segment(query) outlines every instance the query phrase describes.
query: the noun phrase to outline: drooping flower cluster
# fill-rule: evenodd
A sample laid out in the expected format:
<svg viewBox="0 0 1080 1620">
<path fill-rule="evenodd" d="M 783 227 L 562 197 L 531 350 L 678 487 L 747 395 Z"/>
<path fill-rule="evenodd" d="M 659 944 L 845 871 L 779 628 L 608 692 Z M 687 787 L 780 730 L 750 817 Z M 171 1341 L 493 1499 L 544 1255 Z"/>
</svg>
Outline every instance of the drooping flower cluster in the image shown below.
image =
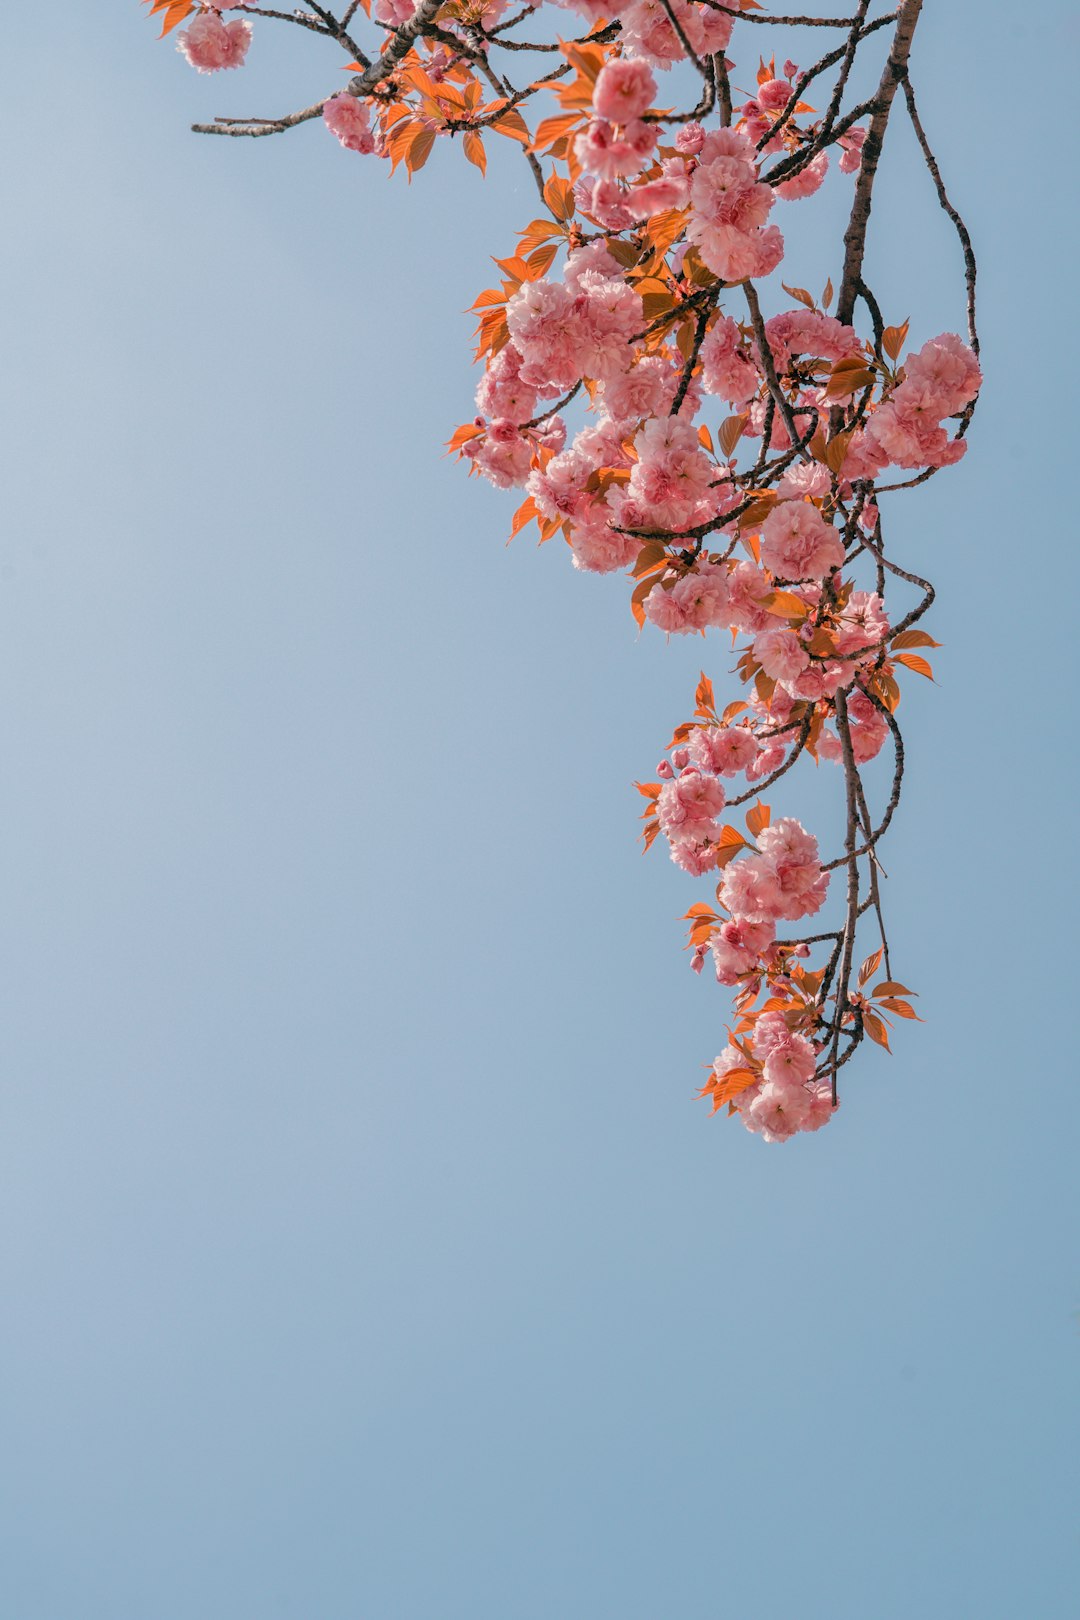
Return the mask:
<svg viewBox="0 0 1080 1620">
<path fill-rule="evenodd" d="M 645 845 L 663 833 L 676 865 L 696 878 L 712 873 L 716 902 L 690 908 L 692 964 L 734 991 L 737 1021 L 702 1093 L 771 1142 L 821 1127 L 837 1105 L 837 1074 L 865 1036 L 887 1047 L 887 1015 L 914 1018 L 907 989 L 890 977 L 876 848 L 897 806 L 905 757 L 896 716 L 902 673 L 931 674 L 922 650 L 937 645 L 918 625 L 933 589 L 892 559 L 883 532 L 880 496 L 959 460 L 981 378 L 974 327 L 974 265 L 962 225 L 971 342 L 946 332 L 905 358 L 908 324 L 887 325 L 864 275 L 865 236 L 877 160 L 862 162 L 872 113 L 875 155 L 899 86 L 943 206 L 955 221 L 916 111 L 907 63 L 920 0 L 901 0 L 895 16 L 809 19 L 842 35 L 810 68 L 762 58 L 749 96 L 725 52 L 742 47 L 740 11 L 770 23 L 757 0 L 569 0 L 588 30 L 570 41 L 560 13 L 543 40 L 544 8 L 534 5 L 507 19 L 507 0 L 373 0 L 376 38 L 357 44 L 358 9 L 277 15 L 347 51 L 354 78 L 322 102 L 285 118 L 204 127 L 234 136 L 272 134 L 319 117 L 345 150 L 418 174 L 441 139 L 483 172 L 493 135 L 521 145 L 543 205 L 474 307 L 478 320 L 476 415 L 455 432 L 450 446 L 497 489 L 523 491 L 512 532 L 536 523 L 542 541 L 562 535 L 579 570 L 630 573 L 634 619 L 666 635 L 730 635 L 746 696 L 716 709 L 711 683 L 702 675 L 693 719 L 678 727 L 645 795 Z M 854 185 L 838 291 L 829 281 L 820 298 L 773 275 L 785 260 L 786 207 Z M 776 819 L 760 798 L 805 755 L 835 763 L 843 777 L 843 852 L 823 864 L 816 838 L 791 814 Z M 193 67 L 205 74 L 242 65 L 252 24 L 227 14 L 240 0 L 148 0 Z M 865 39 L 891 25 L 888 63 L 875 98 L 855 104 L 849 88 Z M 892 779 L 885 808 L 874 813 L 861 771 L 892 740 Z M 687 62 L 700 83 L 692 104 L 679 109 L 668 69 Z M 882 945 L 856 970 L 855 935 L 870 913 Z M 518 91 L 521 52 L 542 52 L 535 81 Z M 897 583 L 922 595 L 898 611 L 884 597 Z M 554 115 L 527 121 L 539 96 L 554 97 Z M 753 798 L 743 830 L 727 818 Z M 890 467 L 915 478 L 881 482 Z M 514 49 L 510 78 L 497 66 Z M 759 282 L 775 307 L 762 311 Z"/>
</svg>

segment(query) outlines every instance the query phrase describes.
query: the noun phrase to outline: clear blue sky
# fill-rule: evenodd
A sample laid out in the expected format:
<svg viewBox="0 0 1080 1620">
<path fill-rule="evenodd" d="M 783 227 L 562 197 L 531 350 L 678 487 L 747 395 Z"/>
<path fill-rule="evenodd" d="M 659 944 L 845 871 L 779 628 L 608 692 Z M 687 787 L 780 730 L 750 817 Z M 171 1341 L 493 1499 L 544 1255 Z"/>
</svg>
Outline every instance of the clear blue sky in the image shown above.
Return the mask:
<svg viewBox="0 0 1080 1620">
<path fill-rule="evenodd" d="M 885 857 L 896 966 L 928 1020 L 860 1058 L 828 1131 L 771 1149 L 691 1100 L 722 1039 L 728 993 L 688 973 L 677 916 L 708 890 L 638 847 L 634 778 L 649 775 L 703 663 L 724 682 L 725 647 L 637 636 L 619 583 L 575 575 L 562 548 L 502 544 L 512 504 L 440 457 L 442 440 L 472 409 L 464 310 L 535 207 L 511 151 L 484 184 L 457 151 L 440 151 L 410 189 L 310 127 L 278 141 L 212 142 L 186 133 L 193 117 L 278 111 L 321 95 L 339 68 L 293 32 L 259 25 L 247 71 L 198 79 L 129 0 L 6 7 L 0 63 L 4 520 L 0 575 L 0 1618 L 23 1620 L 1049 1620 L 1076 1614 L 1080 1269 L 1076 1241 L 1075 893 L 1061 855 L 1075 844 L 1071 497 L 1073 385 L 1059 357 L 1075 323 L 1075 236 L 1067 219 L 1068 83 L 1080 42 L 1074 7 L 928 2 L 914 57 L 925 118 L 980 247 L 987 387 L 964 464 L 893 508 L 895 542 L 937 585 L 938 685 L 908 681 L 909 791 Z M 887 158 L 870 268 L 888 314 L 926 337 L 962 321 L 958 257 L 902 135 Z M 815 288 L 838 269 L 839 184 L 831 217 L 786 215 L 797 279 Z M 827 825 L 839 783 L 823 766 L 797 793 L 808 824 Z"/>
</svg>

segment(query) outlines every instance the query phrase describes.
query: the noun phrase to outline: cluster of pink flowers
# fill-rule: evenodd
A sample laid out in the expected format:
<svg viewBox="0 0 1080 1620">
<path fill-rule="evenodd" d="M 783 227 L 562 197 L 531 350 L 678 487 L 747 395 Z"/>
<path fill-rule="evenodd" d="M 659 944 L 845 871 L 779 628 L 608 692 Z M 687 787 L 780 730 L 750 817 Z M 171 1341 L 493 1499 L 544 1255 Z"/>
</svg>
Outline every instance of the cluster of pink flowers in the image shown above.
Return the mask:
<svg viewBox="0 0 1080 1620">
<path fill-rule="evenodd" d="M 731 128 L 712 131 L 703 137 L 690 183 L 690 217 L 687 228 L 688 239 L 697 245 L 702 262 L 725 281 L 734 282 L 768 275 L 782 261 L 785 241 L 777 226 L 766 223 L 775 201 L 775 190 L 760 180 L 755 149 L 747 134 Z"/>
<path fill-rule="evenodd" d="M 955 334 L 943 334 L 925 343 L 905 364 L 903 379 L 884 403 L 878 407 L 851 447 L 851 476 L 872 478 L 889 464 L 904 468 L 938 467 L 956 463 L 966 451 L 966 441 L 951 437 L 943 425 L 944 419 L 960 412 L 976 396 L 982 381 L 981 369 L 971 349 Z"/>
<path fill-rule="evenodd" d="M 745 1050 L 729 1042 L 713 1063 L 714 1082 L 723 1082 L 727 1076 L 741 1070 L 752 1076 L 745 1087 L 733 1096 L 732 1102 L 745 1126 L 768 1142 L 786 1141 L 800 1131 L 816 1131 L 829 1122 L 833 1113 L 831 1086 L 828 1081 L 816 1080 L 818 1055 L 812 1040 L 790 1030 L 782 1013 L 766 1012 L 756 1020 L 752 1044 L 753 1068 Z"/>
</svg>

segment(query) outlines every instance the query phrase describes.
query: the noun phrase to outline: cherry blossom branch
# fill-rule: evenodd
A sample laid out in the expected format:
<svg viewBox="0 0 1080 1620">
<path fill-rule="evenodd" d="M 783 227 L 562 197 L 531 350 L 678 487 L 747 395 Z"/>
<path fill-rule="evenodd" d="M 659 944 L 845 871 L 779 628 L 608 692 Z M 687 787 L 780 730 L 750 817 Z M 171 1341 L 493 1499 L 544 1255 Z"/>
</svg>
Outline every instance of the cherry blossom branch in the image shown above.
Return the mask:
<svg viewBox="0 0 1080 1620">
<path fill-rule="evenodd" d="M 884 138 L 897 85 L 906 74 L 912 41 L 924 0 L 904 0 L 897 14 L 897 24 L 892 46 L 878 88 L 876 106 L 864 144 L 848 226 L 844 236 L 845 260 L 837 300 L 837 318 L 846 324 L 851 324 L 858 285 L 861 279 L 874 182 L 884 142 Z"/>
</svg>

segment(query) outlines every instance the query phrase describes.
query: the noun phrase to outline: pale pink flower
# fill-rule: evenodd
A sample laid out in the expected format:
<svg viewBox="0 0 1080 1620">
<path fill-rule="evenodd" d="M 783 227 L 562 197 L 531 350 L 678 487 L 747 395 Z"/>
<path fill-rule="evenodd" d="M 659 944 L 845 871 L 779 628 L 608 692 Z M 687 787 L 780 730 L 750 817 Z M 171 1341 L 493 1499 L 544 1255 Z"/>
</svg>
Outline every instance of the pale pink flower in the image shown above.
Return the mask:
<svg viewBox="0 0 1080 1620">
<path fill-rule="evenodd" d="M 686 207 L 689 196 L 689 183 L 685 165 L 680 158 L 664 160 L 661 175 L 649 181 L 637 184 L 627 194 L 627 205 L 637 219 L 649 218 L 658 213 Z"/>
<path fill-rule="evenodd" d="M 626 568 L 636 559 L 641 547 L 641 540 L 625 535 L 612 528 L 608 522 L 609 512 L 603 505 L 594 505 L 581 517 L 574 520 L 571 531 L 571 547 L 575 567 L 589 572 L 608 573 Z"/>
<path fill-rule="evenodd" d="M 970 347 L 954 334 L 947 333 L 927 341 L 905 364 L 905 383 L 916 382 L 933 392 L 940 418 L 954 414 L 971 402 L 981 385 L 982 375 L 978 361 Z"/>
<path fill-rule="evenodd" d="M 719 890 L 721 903 L 738 919 L 754 923 L 773 921 L 784 914 L 784 899 L 773 865 L 762 856 L 753 855 L 735 860 L 726 867 Z"/>
<path fill-rule="evenodd" d="M 765 1059 L 763 1071 L 766 1082 L 790 1086 L 800 1086 L 813 1078 L 816 1066 L 816 1056 L 812 1043 L 803 1036 L 792 1034 L 785 1040 L 776 1044 Z"/>
<path fill-rule="evenodd" d="M 604 119 L 594 118 L 575 139 L 575 153 L 583 168 L 602 179 L 611 180 L 636 175 L 646 166 L 656 146 L 658 137 L 656 126 L 636 119 L 623 126 L 617 126 Z"/>
<path fill-rule="evenodd" d="M 861 168 L 862 158 L 862 150 L 868 130 L 862 126 L 853 126 L 838 140 L 843 152 L 838 165 L 842 173 L 848 174 L 857 172 Z"/>
<path fill-rule="evenodd" d="M 753 655 L 769 678 L 785 685 L 791 685 L 810 664 L 809 654 L 796 632 L 786 624 L 758 632 L 753 643 Z"/>
<path fill-rule="evenodd" d="M 681 377 L 681 369 L 660 355 L 641 356 L 631 369 L 604 382 L 602 397 L 604 408 L 613 419 L 623 423 L 635 423 L 665 414 L 669 408 Z"/>
<path fill-rule="evenodd" d="M 834 362 L 862 354 L 862 345 L 853 328 L 824 313 L 800 307 L 772 316 L 766 323 L 766 331 L 777 369 L 781 373 L 788 371 L 795 355 L 809 355 Z"/>
<path fill-rule="evenodd" d="M 522 356 L 514 343 L 507 343 L 491 360 L 477 388 L 476 395 L 477 408 L 484 416 L 499 417 L 519 423 L 532 419 L 537 413 L 538 398 L 536 389 L 522 382 L 520 375 Z"/>
<path fill-rule="evenodd" d="M 752 923 L 740 918 L 733 918 L 723 923 L 711 937 L 710 944 L 718 982 L 732 986 L 745 974 L 758 968 L 762 954 L 770 948 L 775 940 L 775 926 L 772 922 Z"/>
<path fill-rule="evenodd" d="M 735 320 L 721 315 L 707 334 L 700 351 L 703 372 L 702 379 L 706 392 L 716 395 L 734 405 L 744 404 L 754 396 L 760 383 L 760 375 L 755 364 L 742 346 L 741 334 Z"/>
<path fill-rule="evenodd" d="M 578 281 L 576 306 L 580 316 L 580 364 L 583 374 L 597 380 L 606 380 L 627 371 L 634 357 L 630 340 L 643 324 L 641 297 L 624 280 L 606 277 L 591 271 L 582 275 Z"/>
<path fill-rule="evenodd" d="M 252 25 L 243 19 L 226 23 L 214 12 L 201 12 L 193 18 L 187 29 L 177 36 L 177 49 L 199 73 L 211 73 L 222 70 L 238 68 L 243 64 L 252 36 Z"/>
<path fill-rule="evenodd" d="M 655 77 L 644 60 L 624 57 L 608 62 L 601 70 L 596 80 L 593 93 L 593 106 L 598 117 L 623 125 L 639 117 L 652 105 L 657 89 Z"/>
<path fill-rule="evenodd" d="M 636 223 L 637 215 L 628 205 L 628 194 L 615 180 L 604 180 L 583 174 L 576 183 L 574 192 L 576 205 L 579 212 L 596 220 L 605 230 L 624 230 Z"/>
<path fill-rule="evenodd" d="M 632 472 L 626 494 L 641 503 L 649 515 L 648 527 L 678 531 L 712 515 L 717 508 L 717 500 L 711 486 L 716 474 L 714 466 L 705 453 L 693 426 L 681 418 L 664 417 L 650 420 L 639 430 L 634 442 L 638 460 Z M 621 493 L 619 499 L 612 498 L 617 510 L 622 504 Z M 638 527 L 626 522 L 625 527 Z"/>
<path fill-rule="evenodd" d="M 542 390 L 561 392 L 579 382 L 583 374 L 579 361 L 583 332 L 581 311 L 573 294 L 562 283 L 542 279 L 522 285 L 508 303 L 506 317 L 510 335 L 522 357 L 519 374 L 524 383 Z"/>
<path fill-rule="evenodd" d="M 375 139 L 370 126 L 370 117 L 367 105 L 358 98 L 343 92 L 327 100 L 323 107 L 323 120 L 344 148 L 366 155 L 375 152 Z"/>
<path fill-rule="evenodd" d="M 617 6 L 622 37 L 634 50 L 634 54 L 663 70 L 685 58 L 686 53 L 671 24 L 668 14 L 658 0 L 631 0 L 630 4 Z M 724 13 L 713 12 L 684 0 L 671 0 L 672 9 L 696 54 L 701 57 L 723 51 L 730 40 L 733 20 Z M 604 15 L 611 15 L 610 5 Z M 579 7 L 582 0 L 574 0 Z"/>
<path fill-rule="evenodd" d="M 786 1141 L 804 1127 L 811 1111 L 811 1098 L 803 1086 L 783 1086 L 772 1083 L 765 1083 L 747 1111 L 748 1120 L 759 1130 L 766 1141 Z"/>
<path fill-rule="evenodd" d="M 822 185 L 829 166 L 828 151 L 821 151 L 804 168 L 791 178 L 778 183 L 775 188 L 776 194 L 786 201 L 799 200 L 814 194 Z"/>
<path fill-rule="evenodd" d="M 505 489 L 524 484 L 529 473 L 533 452 L 532 446 L 513 422 L 497 420 L 489 425 L 483 438 L 473 438 L 463 448 L 464 454 L 471 460 L 479 472 L 498 488 Z"/>
<path fill-rule="evenodd" d="M 682 126 L 676 135 L 674 144 L 677 151 L 682 155 L 688 157 L 697 155 L 701 151 L 705 138 L 705 132 L 703 127 L 700 123 L 692 121 Z"/>
<path fill-rule="evenodd" d="M 758 755 L 759 746 L 752 732 L 743 726 L 694 727 L 688 741 L 690 756 L 702 769 L 724 776 L 732 777 L 746 770 Z"/>
<path fill-rule="evenodd" d="M 684 616 L 684 625 L 687 630 L 702 630 L 726 625 L 728 621 L 727 611 L 728 599 L 727 570 L 723 567 L 700 562 L 677 582 L 671 593 Z"/>
<path fill-rule="evenodd" d="M 830 1081 L 807 1086 L 807 1092 L 811 1100 L 810 1112 L 800 1128 L 805 1131 L 815 1131 L 829 1123 L 835 1112 L 832 1101 Z"/>
<path fill-rule="evenodd" d="M 373 18 L 387 27 L 396 28 L 411 20 L 415 14 L 416 6 L 415 0 L 376 0 L 373 9 Z"/>
<path fill-rule="evenodd" d="M 831 480 L 828 468 L 817 462 L 798 462 L 784 473 L 777 487 L 777 493 L 781 500 L 799 500 L 805 497 L 820 499 L 830 492 Z"/>
<path fill-rule="evenodd" d="M 662 787 L 657 803 L 657 812 L 661 828 L 670 836 L 685 835 L 707 823 L 712 823 L 724 806 L 725 796 L 723 787 L 714 776 L 689 770 Z"/>
<path fill-rule="evenodd" d="M 832 569 L 843 565 L 845 548 L 834 527 L 825 521 L 814 505 L 802 500 L 779 502 L 763 522 L 761 533 L 761 560 L 777 578 L 789 581 L 820 580 Z"/>
<path fill-rule="evenodd" d="M 730 622 L 734 628 L 748 634 L 753 634 L 766 627 L 775 627 L 775 618 L 761 606 L 762 599 L 770 592 L 771 586 L 761 569 L 751 562 L 747 561 L 737 565 L 728 576 Z"/>
</svg>

